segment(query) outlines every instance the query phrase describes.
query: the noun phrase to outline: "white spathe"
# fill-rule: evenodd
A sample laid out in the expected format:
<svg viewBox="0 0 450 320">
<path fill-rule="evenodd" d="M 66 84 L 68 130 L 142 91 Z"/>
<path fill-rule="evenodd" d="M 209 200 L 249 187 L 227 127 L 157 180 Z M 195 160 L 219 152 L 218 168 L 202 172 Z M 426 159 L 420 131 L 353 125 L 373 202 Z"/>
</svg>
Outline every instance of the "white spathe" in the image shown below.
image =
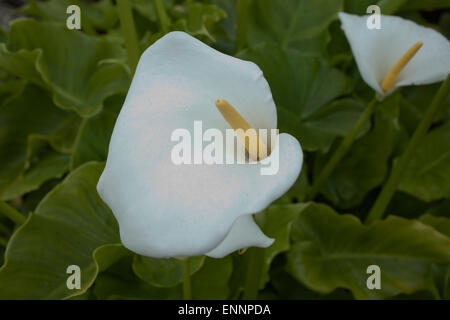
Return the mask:
<svg viewBox="0 0 450 320">
<path fill-rule="evenodd" d="M 450 72 L 450 42 L 442 35 L 433 29 L 421 26 L 414 22 L 400 17 L 381 15 L 381 29 L 367 29 L 367 16 L 360 16 L 343 13 L 339 13 L 342 27 L 349 42 L 362 77 L 368 85 L 383 96 L 392 92 L 400 86 L 423 85 L 441 81 L 445 79 Z M 423 46 L 401 72 L 394 87 L 385 94 L 382 90 L 380 85 L 389 71 L 406 52 L 410 48 L 419 41 L 423 41 Z"/>
<path fill-rule="evenodd" d="M 225 98 L 256 129 L 271 129 L 277 127 L 276 109 L 269 86 L 261 71 L 255 64 L 220 53 L 185 33 L 173 32 L 163 37 L 146 50 L 140 59 L 134 78 L 112 134 L 107 162 L 97 186 L 100 196 L 110 207 L 119 223 L 122 242 L 127 248 L 141 255 L 153 257 L 179 257 L 203 255 L 219 258 L 239 249 L 251 246 L 268 247 L 275 241 L 263 234 L 251 215 L 264 209 L 288 190 L 298 178 L 302 165 L 303 156 L 299 141 L 287 134 L 279 134 L 279 144 L 273 146 L 272 155 L 279 153 L 279 170 L 276 175 L 266 176 L 260 174 L 261 163 L 224 165 L 187 164 L 175 165 L 171 160 L 171 150 L 176 143 L 171 141 L 171 134 L 175 129 L 184 128 L 192 132 L 194 121 L 202 121 L 204 131 L 211 127 L 224 131 L 231 128 L 214 105 L 217 98 Z"/>
</svg>

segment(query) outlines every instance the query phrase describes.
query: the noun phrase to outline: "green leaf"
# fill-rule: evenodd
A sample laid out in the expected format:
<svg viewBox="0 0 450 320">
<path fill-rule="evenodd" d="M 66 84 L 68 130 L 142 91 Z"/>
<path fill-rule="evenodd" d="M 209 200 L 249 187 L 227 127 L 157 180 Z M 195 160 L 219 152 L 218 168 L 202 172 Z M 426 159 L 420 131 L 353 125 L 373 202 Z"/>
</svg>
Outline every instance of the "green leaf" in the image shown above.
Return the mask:
<svg viewBox="0 0 450 320">
<path fill-rule="evenodd" d="M 66 12 L 67 8 L 71 5 L 76 5 L 80 7 L 81 19 L 81 27 L 86 31 L 90 33 L 94 33 L 93 27 L 105 30 L 114 27 L 118 20 L 117 12 L 114 7 L 111 0 L 102 0 L 94 2 L 89 2 L 74 0 L 53 0 L 43 1 L 29 0 L 27 4 L 20 8 L 20 12 L 27 14 L 27 15 L 37 17 L 45 21 L 59 22 L 65 25 L 66 21 L 69 16 Z"/>
<path fill-rule="evenodd" d="M 201 300 L 208 299 L 206 300 L 218 299 L 220 300 L 228 298 L 230 292 L 229 285 L 233 267 L 232 258 L 230 255 L 221 259 L 206 258 L 201 269 L 193 275 L 191 280 L 192 284 L 192 298 Z"/>
<path fill-rule="evenodd" d="M 308 151 L 327 150 L 336 136 L 343 135 L 349 132 L 354 122 L 362 111 L 364 106 L 353 100 L 346 100 L 334 105 L 328 105 L 333 100 L 348 93 L 351 88 L 351 80 L 341 72 L 328 66 L 326 62 L 316 57 L 304 55 L 300 51 L 291 49 L 287 50 L 282 50 L 270 44 L 266 44 L 258 47 L 245 50 L 238 54 L 238 57 L 255 62 L 263 70 L 264 74 L 270 85 L 275 102 L 277 106 L 280 130 L 295 135 L 301 143 L 303 148 Z"/>
<path fill-rule="evenodd" d="M 46 139 L 35 135 L 30 135 L 28 141 L 28 153 L 26 163 L 25 162 L 26 171 L 17 178 L 8 188 L 2 197 L 5 200 L 13 199 L 24 194 L 37 189 L 45 182 L 53 178 L 59 178 L 68 171 L 69 165 L 70 155 L 60 153 L 53 150 Z"/>
<path fill-rule="evenodd" d="M 95 2 L 85 3 L 81 3 L 81 11 L 89 20 L 92 25 L 96 28 L 104 30 L 108 30 L 115 27 L 119 20 L 118 16 L 117 11 L 113 4 L 113 0 L 100 0 Z"/>
<path fill-rule="evenodd" d="M 269 272 L 271 264 L 274 258 L 279 254 L 290 249 L 290 231 L 292 223 L 294 220 L 303 209 L 306 204 L 293 204 L 289 205 L 271 206 L 261 213 L 255 216 L 255 219 L 266 235 L 271 238 L 275 239 L 275 242 L 269 247 L 264 250 L 264 264 L 261 279 L 260 288 L 263 288 L 270 279 Z"/>
<path fill-rule="evenodd" d="M 95 283 L 94 290 L 95 295 L 100 299 L 181 299 L 182 288 L 180 283 L 170 287 L 162 287 L 158 285 L 153 285 L 137 276 L 133 270 L 135 266 L 136 256 L 132 255 L 123 258 L 112 266 L 107 270 L 99 275 Z M 205 258 L 201 269 L 191 276 L 191 286 L 193 299 L 227 299 L 229 291 L 228 284 L 232 269 L 232 262 L 231 255 L 222 259 Z M 158 263 L 156 260 L 162 260 L 160 264 L 168 266 L 166 259 L 153 259 Z M 196 257 L 194 260 L 200 261 Z"/>
<path fill-rule="evenodd" d="M 233 54 L 236 52 L 236 33 L 237 3 L 236 1 L 220 0 L 211 0 L 212 4 L 214 4 L 226 12 L 226 17 L 221 20 L 215 25 L 211 31 L 216 41 L 214 47 L 220 51 L 224 53 Z"/>
<path fill-rule="evenodd" d="M 84 119 L 78 133 L 74 147 L 70 165 L 71 171 L 86 162 L 91 161 L 106 161 L 109 143 L 118 114 L 122 106 L 124 97 L 120 95 L 121 96 L 114 96 L 105 100 L 105 105 L 103 110 L 96 115 Z"/>
<path fill-rule="evenodd" d="M 438 231 L 444 235 L 445 235 L 450 238 L 450 218 L 444 217 L 434 216 L 430 214 L 426 214 L 420 217 L 420 221 L 426 224 L 431 226 Z"/>
<path fill-rule="evenodd" d="M 55 107 L 44 91 L 34 86 L 27 86 L 21 95 L 13 99 L 8 100 L 5 104 L 0 107 L 1 112 L 0 123 L 0 198 L 5 199 L 4 193 L 7 189 L 25 170 L 31 147 L 28 141 L 29 135 L 34 134 L 52 140 L 58 137 L 59 145 L 64 143 L 71 144 L 59 134 L 65 127 L 67 119 L 71 119 L 71 114 L 68 112 Z"/>
<path fill-rule="evenodd" d="M 450 122 L 433 130 L 421 139 L 409 162 L 401 179 L 399 186 L 399 190 L 409 193 L 425 201 L 430 201 L 450 197 L 450 150 L 449 146 L 450 136 Z"/>
<path fill-rule="evenodd" d="M 284 48 L 296 48 L 301 49 L 305 48 L 305 44 L 312 39 L 321 38 L 331 22 L 337 18 L 337 13 L 342 10 L 342 0 L 286 0 L 281 4 L 275 0 L 252 0 L 243 14 L 242 19 L 246 22 L 247 41 L 248 46 L 253 46 L 262 43 L 268 42 L 273 43 Z"/>
<path fill-rule="evenodd" d="M 9 36 L 8 49 L 0 43 L 0 67 L 15 75 L 51 90 L 53 94 L 54 103 L 62 108 L 75 111 L 82 116 L 89 116 L 97 113 L 102 107 L 103 100 L 110 96 L 127 90 L 129 83 L 129 75 L 123 63 L 116 63 L 124 60 L 124 51 L 116 44 L 111 43 L 105 40 L 87 36 L 82 33 L 69 30 L 64 26 L 58 24 L 39 22 L 29 19 L 20 19 L 12 22 Z"/>
<path fill-rule="evenodd" d="M 170 287 L 179 284 L 182 280 L 183 271 L 181 260 L 173 258 L 167 259 L 163 259 L 147 257 L 136 255 L 133 261 L 133 270 L 138 277 L 150 284 L 157 287 Z M 192 257 L 189 259 L 190 265 L 190 274 L 192 275 L 198 271 L 202 266 L 204 262 L 205 256 L 201 256 L 197 257 Z"/>
<path fill-rule="evenodd" d="M 327 152 L 336 138 L 345 136 L 350 131 L 364 109 L 365 105 L 357 100 L 351 99 L 340 99 L 325 105 L 317 112 L 303 121 L 297 117 L 283 109 L 279 110 L 280 118 L 280 127 L 290 133 L 295 135 L 301 142 L 303 148 L 309 151 L 317 151 Z M 365 133 L 369 127 L 368 122 L 363 128 L 361 134 Z"/>
<path fill-rule="evenodd" d="M 69 175 L 62 183 L 52 190 L 38 206 L 35 213 L 30 215 L 26 223 L 19 228 L 10 240 L 6 253 L 6 262 L 0 270 L 0 299 L 56 299 L 67 298 L 84 293 L 91 285 L 98 273 L 128 252 L 120 245 L 120 241 L 117 224 L 110 210 L 102 201 L 96 191 L 96 184 L 104 165 L 97 163 L 90 163 L 81 167 Z M 81 290 L 69 290 L 65 284 L 69 276 L 66 271 L 69 265 L 78 265 L 81 270 Z"/>
<path fill-rule="evenodd" d="M 447 10 L 450 6 L 450 0 L 408 0 L 406 4 L 402 7 L 402 10 L 407 11 L 427 9 L 428 10 L 432 9 L 447 8 Z"/>
<path fill-rule="evenodd" d="M 10 100 L 12 100 L 16 98 L 21 95 L 27 83 L 23 80 L 10 79 L 5 81 L 4 81 L 0 87 L 0 105 L 6 104 Z"/>
<path fill-rule="evenodd" d="M 4 28 L 0 26 L 0 43 L 4 43 L 7 42 L 7 35 L 4 29 L 2 29 Z"/>
<path fill-rule="evenodd" d="M 21 50 L 17 52 L 13 52 L 9 51 L 7 47 L 4 43 L 0 43 L 0 68 L 20 78 L 25 79 L 31 82 L 40 86 L 44 87 L 46 86 L 39 73 L 37 70 L 37 63 L 41 58 L 42 52 L 38 50 L 33 51 L 29 51 Z"/>
<path fill-rule="evenodd" d="M 450 199 L 447 199 L 441 202 L 429 209 L 426 213 L 434 216 L 438 216 L 450 218 Z"/>
<path fill-rule="evenodd" d="M 226 13 L 220 8 L 218 6 L 188 1 L 184 6 L 177 6 L 177 13 L 181 16 L 174 24 L 172 27 L 173 30 L 177 30 L 184 31 L 196 37 L 202 36 L 207 38 L 212 41 L 216 41 L 210 30 L 214 25 L 226 17 Z"/>
<path fill-rule="evenodd" d="M 442 34 L 448 38 L 450 38 L 450 13 L 448 12 L 444 13 L 443 13 L 440 19 L 439 23 L 440 29 Z"/>
<path fill-rule="evenodd" d="M 377 1 L 371 0 L 344 0 L 344 11 L 348 13 L 354 14 L 363 15 L 367 14 L 367 9 L 369 6 L 377 3 Z"/>
<path fill-rule="evenodd" d="M 283 264 L 282 266 L 275 268 L 271 271 L 271 280 L 270 285 L 274 288 L 277 298 L 281 299 L 290 300 L 352 300 L 353 298 L 352 294 L 348 290 L 340 288 L 335 290 L 331 293 L 326 295 L 318 293 L 308 288 L 294 279 L 285 269 Z"/>
<path fill-rule="evenodd" d="M 437 264 L 432 266 L 432 271 L 434 283 L 434 288 L 441 299 L 450 300 L 450 265 L 439 265 Z M 450 238 L 450 218 L 446 217 L 434 216 L 430 214 L 426 214 L 420 217 L 420 221 L 427 225 L 432 227 L 444 235 Z"/>
<path fill-rule="evenodd" d="M 400 97 L 400 120 L 411 135 L 415 130 L 420 122 L 439 88 L 441 84 L 439 83 L 422 86 L 414 86 L 402 88 L 402 97 Z M 450 95 L 443 103 L 443 104 L 437 113 L 434 120 L 436 122 L 440 121 L 447 116 L 446 113 L 450 108 Z"/>
<path fill-rule="evenodd" d="M 323 194 L 336 205 L 343 208 L 349 208 L 360 204 L 367 194 L 382 183 L 387 175 L 391 157 L 398 132 L 395 128 L 393 122 L 382 115 L 378 114 L 375 119 L 374 125 L 371 131 L 355 142 L 347 154 L 340 162 L 328 179 L 326 184 L 322 187 L 321 192 Z M 315 175 L 317 176 L 323 168 L 326 162 L 333 152 L 329 152 L 328 156 L 324 156 L 319 159 L 315 166 Z"/>
<path fill-rule="evenodd" d="M 119 260 L 104 272 L 100 273 L 95 282 L 93 291 L 95 296 L 99 299 L 130 299 L 134 300 L 155 299 L 181 299 L 181 289 L 179 286 L 168 288 L 161 288 L 153 286 L 143 281 L 134 274 L 132 267 L 133 255 L 130 254 L 125 256 Z"/>
<path fill-rule="evenodd" d="M 288 269 L 295 278 L 314 290 L 323 293 L 329 293 L 337 288 L 342 287 L 351 290 L 355 297 L 359 299 L 374 299 L 390 297 L 400 293 L 412 293 L 429 287 L 430 270 L 433 263 L 450 264 L 450 239 L 428 226 L 416 220 L 408 220 L 392 216 L 383 221 L 378 221 L 369 226 L 362 225 L 358 219 L 350 215 L 339 215 L 332 209 L 324 205 L 316 204 L 311 204 L 304 209 L 293 226 L 291 234 L 294 242 L 292 248 L 288 253 Z M 365 272 L 370 265 L 378 265 L 381 270 L 381 290 L 369 290 L 365 284 L 369 275 Z"/>
<path fill-rule="evenodd" d="M 267 236 L 276 239 L 273 245 L 265 249 L 257 248 L 251 248 L 241 255 L 235 255 L 233 273 L 230 286 L 231 288 L 232 298 L 238 298 L 243 290 L 247 275 L 253 272 L 251 269 L 252 262 L 251 260 L 256 256 L 251 254 L 250 250 L 263 250 L 261 265 L 256 266 L 261 269 L 259 288 L 263 289 L 270 279 L 269 272 L 271 264 L 275 257 L 281 253 L 290 249 L 290 239 L 289 235 L 291 226 L 293 221 L 301 211 L 305 204 L 290 204 L 286 205 L 282 205 L 273 205 L 255 216 L 255 220 L 259 225 Z"/>
</svg>

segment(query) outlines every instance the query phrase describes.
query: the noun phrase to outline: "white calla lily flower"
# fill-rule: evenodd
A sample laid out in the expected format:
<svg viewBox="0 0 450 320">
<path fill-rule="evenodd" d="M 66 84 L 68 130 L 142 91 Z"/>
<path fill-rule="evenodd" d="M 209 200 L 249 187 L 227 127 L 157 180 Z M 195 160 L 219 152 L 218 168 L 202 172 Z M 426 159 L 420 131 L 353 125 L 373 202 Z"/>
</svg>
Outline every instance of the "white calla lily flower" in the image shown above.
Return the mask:
<svg viewBox="0 0 450 320">
<path fill-rule="evenodd" d="M 231 127 L 222 114 L 221 106 L 227 101 L 254 129 L 273 129 L 277 127 L 276 109 L 269 86 L 261 71 L 255 64 L 222 54 L 183 32 L 172 32 L 163 37 L 147 49 L 141 57 L 130 88 L 112 134 L 107 162 L 97 186 L 100 196 L 110 207 L 119 223 L 122 242 L 127 248 L 141 255 L 160 258 L 205 255 L 220 258 L 234 251 L 251 246 L 268 247 L 275 241 L 267 237 L 254 221 L 252 215 L 264 209 L 272 202 L 281 196 L 294 184 L 300 173 L 303 157 L 299 142 L 289 134 L 280 134 L 267 159 L 279 154 L 279 171 L 273 175 L 261 175 L 262 162 L 241 164 L 174 164 L 170 157 L 174 144 L 170 137 L 176 129 L 183 128 L 192 131 L 194 121 L 202 121 L 203 130 L 214 128 L 224 132 Z"/>
<path fill-rule="evenodd" d="M 368 16 L 360 16 L 343 13 L 339 13 L 339 17 L 346 36 L 349 42 L 363 80 L 383 97 L 391 93 L 398 87 L 414 85 L 424 85 L 444 80 L 450 72 L 450 43 L 445 37 L 435 30 L 421 26 L 412 21 L 407 20 L 400 17 L 381 15 L 381 29 L 368 29 L 367 24 Z"/>
</svg>

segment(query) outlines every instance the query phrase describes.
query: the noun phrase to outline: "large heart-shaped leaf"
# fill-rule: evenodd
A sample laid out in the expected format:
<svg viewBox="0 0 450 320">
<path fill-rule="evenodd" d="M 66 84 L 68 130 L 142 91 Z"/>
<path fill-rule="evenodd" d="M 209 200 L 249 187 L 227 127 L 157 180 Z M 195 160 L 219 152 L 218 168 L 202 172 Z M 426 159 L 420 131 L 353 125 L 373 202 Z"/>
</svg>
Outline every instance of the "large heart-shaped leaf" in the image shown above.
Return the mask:
<svg viewBox="0 0 450 320">
<path fill-rule="evenodd" d="M 339 215 L 328 206 L 317 204 L 310 204 L 300 214 L 299 218 L 293 225 L 291 235 L 294 243 L 288 254 L 288 269 L 294 277 L 314 290 L 323 293 L 329 293 L 339 287 L 350 289 L 357 299 L 370 299 L 390 297 L 400 293 L 412 293 L 430 287 L 431 269 L 433 263 L 450 264 L 450 239 L 441 233 L 417 220 L 409 220 L 392 216 L 388 217 L 385 221 L 378 221 L 369 226 L 362 225 L 358 219 L 350 215 Z M 381 270 L 381 289 L 369 290 L 366 284 L 368 278 L 367 269 L 370 265 L 378 265 Z"/>
<path fill-rule="evenodd" d="M 128 89 L 129 81 L 129 75 L 123 63 L 116 62 L 124 59 L 124 51 L 116 44 L 111 43 L 106 40 L 88 36 L 82 33 L 68 30 L 65 26 L 54 23 L 44 23 L 29 19 L 21 19 L 13 22 L 10 29 L 8 45 L 0 44 L 0 67 L 15 75 L 51 90 L 55 104 L 62 108 L 75 111 L 83 116 L 93 115 L 100 110 L 104 99 L 119 92 L 124 92 Z M 56 37 L 57 41 L 53 41 Z"/>
<path fill-rule="evenodd" d="M 35 213 L 30 215 L 25 224 L 18 229 L 9 242 L 6 253 L 5 263 L 0 270 L 0 299 L 54 299 L 67 298 L 81 294 L 89 288 L 100 270 L 105 268 L 128 252 L 120 243 L 117 224 L 109 208 L 105 205 L 96 192 L 96 185 L 104 165 L 100 163 L 90 163 L 81 167 L 72 173 L 59 185 L 50 192 L 38 206 Z M 78 265 L 81 270 L 81 289 L 69 290 L 66 283 L 69 276 L 66 271 L 70 265 Z"/>
</svg>

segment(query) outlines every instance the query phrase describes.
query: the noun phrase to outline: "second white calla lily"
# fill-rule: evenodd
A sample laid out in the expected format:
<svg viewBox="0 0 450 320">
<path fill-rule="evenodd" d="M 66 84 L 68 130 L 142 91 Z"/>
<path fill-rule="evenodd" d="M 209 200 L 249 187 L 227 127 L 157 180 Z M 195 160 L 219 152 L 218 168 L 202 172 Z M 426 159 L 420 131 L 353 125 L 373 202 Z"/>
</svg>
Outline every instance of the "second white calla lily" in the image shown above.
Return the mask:
<svg viewBox="0 0 450 320">
<path fill-rule="evenodd" d="M 450 43 L 445 37 L 435 30 L 421 26 L 413 22 L 400 17 L 381 15 L 381 29 L 368 29 L 367 24 L 368 16 L 359 16 L 343 13 L 339 13 L 343 29 L 348 40 L 362 77 L 367 84 L 382 96 L 387 95 L 399 87 L 413 85 L 424 85 L 444 80 L 450 72 Z M 383 90 L 381 85 L 389 72 L 404 55 L 410 49 L 415 47 L 420 48 L 401 71 L 393 84 L 387 91 Z"/>
<path fill-rule="evenodd" d="M 172 31 L 146 50 L 140 59 L 133 81 L 113 131 L 106 166 L 97 185 L 99 194 L 112 210 L 119 223 L 122 242 L 129 249 L 144 256 L 159 257 L 181 257 L 203 255 L 219 258 L 240 249 L 252 246 L 267 247 L 275 240 L 266 237 L 254 221 L 252 215 L 264 209 L 288 190 L 297 179 L 301 169 L 303 156 L 299 141 L 287 134 L 279 134 L 279 144 L 272 145 L 272 154 L 279 154 L 279 170 L 277 174 L 264 176 L 260 172 L 261 164 L 206 164 L 176 165 L 171 160 L 171 135 L 178 127 L 192 130 L 194 121 L 202 121 L 203 129 L 216 128 L 223 132 L 231 127 L 214 104 L 220 98 L 226 99 L 254 129 L 271 129 L 277 127 L 276 109 L 269 86 L 261 71 L 255 64 L 220 53 L 185 33 Z"/>
</svg>

